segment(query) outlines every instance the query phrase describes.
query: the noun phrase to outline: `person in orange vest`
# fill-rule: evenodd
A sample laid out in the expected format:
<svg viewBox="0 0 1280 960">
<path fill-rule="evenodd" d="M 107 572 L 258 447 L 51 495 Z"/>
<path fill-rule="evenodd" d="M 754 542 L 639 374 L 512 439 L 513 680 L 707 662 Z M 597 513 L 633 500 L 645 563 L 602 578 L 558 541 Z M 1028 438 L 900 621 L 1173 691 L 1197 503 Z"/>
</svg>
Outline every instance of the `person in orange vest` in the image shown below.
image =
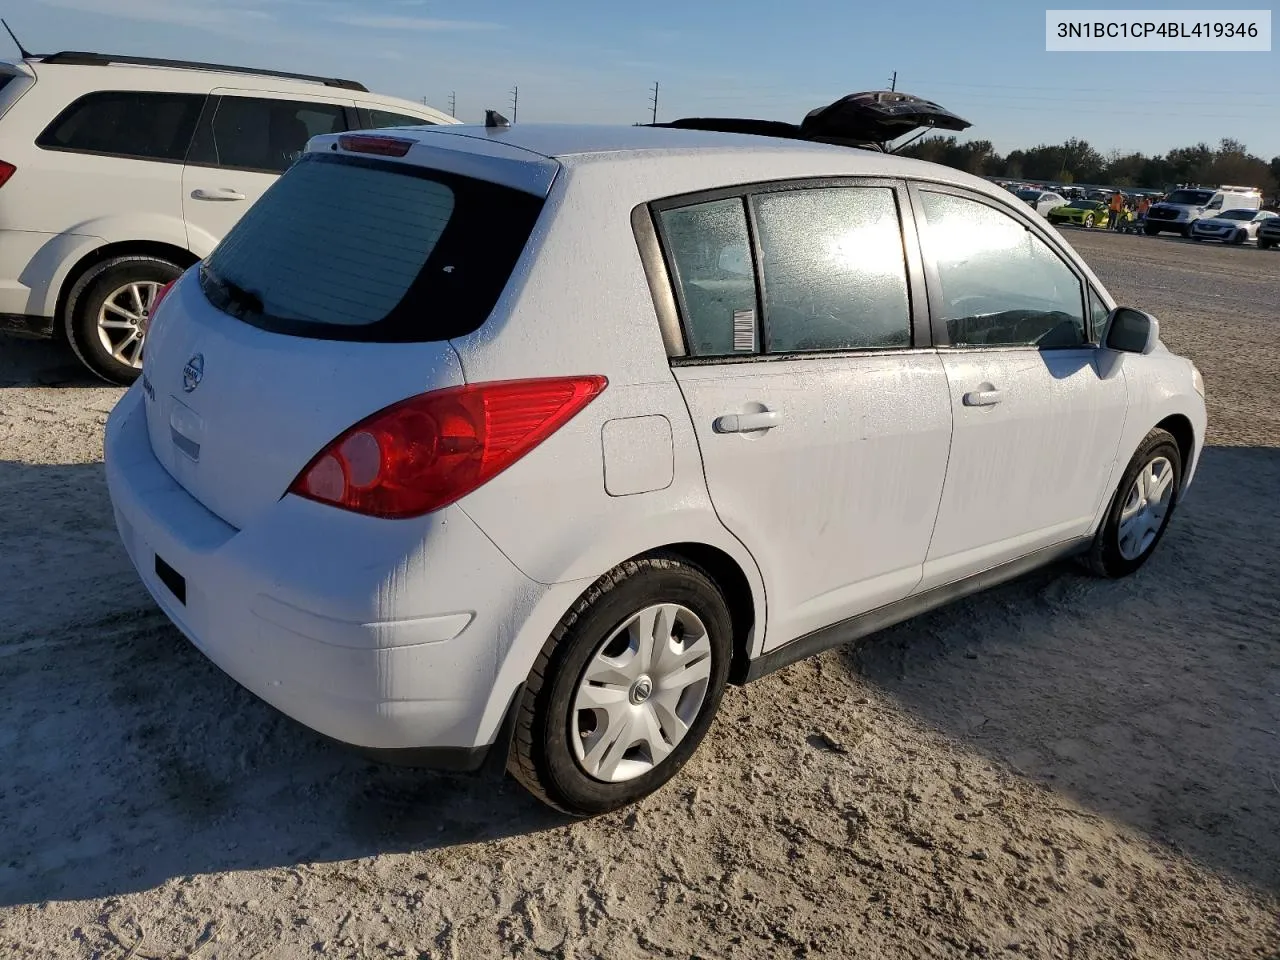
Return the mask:
<svg viewBox="0 0 1280 960">
<path fill-rule="evenodd" d="M 1148 195 L 1144 195 L 1139 202 L 1137 210 L 1137 220 L 1139 224 L 1143 223 L 1147 217 L 1147 213 L 1153 203 Z"/>
<path fill-rule="evenodd" d="M 1122 214 L 1125 204 L 1125 199 L 1123 193 L 1117 189 L 1112 196 L 1110 202 L 1110 210 L 1109 225 L 1113 230 L 1117 230 L 1121 229 Z"/>
</svg>

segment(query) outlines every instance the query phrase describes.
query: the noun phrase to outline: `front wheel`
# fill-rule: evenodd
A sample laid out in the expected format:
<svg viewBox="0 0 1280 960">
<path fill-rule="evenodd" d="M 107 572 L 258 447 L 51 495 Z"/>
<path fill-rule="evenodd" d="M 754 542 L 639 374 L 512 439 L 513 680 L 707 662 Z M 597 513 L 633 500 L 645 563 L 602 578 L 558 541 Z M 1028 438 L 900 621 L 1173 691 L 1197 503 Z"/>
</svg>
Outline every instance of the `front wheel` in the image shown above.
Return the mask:
<svg viewBox="0 0 1280 960">
<path fill-rule="evenodd" d="M 1086 559 L 1087 565 L 1098 577 L 1119 578 L 1133 573 L 1146 562 L 1163 536 L 1177 505 L 1181 486 L 1183 467 L 1181 454 L 1173 436 L 1163 429 L 1154 429 L 1147 435 L 1127 467 Z"/>
<path fill-rule="evenodd" d="M 182 269 L 168 260 L 150 256 L 134 255 L 113 258 L 96 265 L 77 281 L 68 299 L 63 322 L 67 340 L 82 363 L 102 379 L 121 385 L 132 384 L 141 371 L 146 326 L 151 308 L 160 289 L 181 275 Z"/>
<path fill-rule="evenodd" d="M 600 579 L 563 618 L 543 648 L 527 681 L 507 769 L 541 801 L 572 816 L 594 816 L 624 807 L 656 791 L 677 774 L 697 748 L 712 723 L 727 681 L 732 648 L 732 622 L 724 597 L 713 581 L 700 568 L 674 557 L 653 557 L 626 562 Z"/>
<path fill-rule="evenodd" d="M 1230 239 L 1229 243 L 1232 245 L 1240 245 L 1244 244 L 1247 236 L 1245 230 L 1236 230 Z"/>
<path fill-rule="evenodd" d="M 1267 240 L 1259 239 L 1257 244 L 1259 249 L 1262 250 L 1270 249 L 1271 247 L 1275 245 L 1272 241 Z"/>
<path fill-rule="evenodd" d="M 1085 228 L 1093 228 L 1095 224 L 1095 219 L 1094 215 L 1090 214 L 1084 218 L 1083 224 Z"/>
</svg>

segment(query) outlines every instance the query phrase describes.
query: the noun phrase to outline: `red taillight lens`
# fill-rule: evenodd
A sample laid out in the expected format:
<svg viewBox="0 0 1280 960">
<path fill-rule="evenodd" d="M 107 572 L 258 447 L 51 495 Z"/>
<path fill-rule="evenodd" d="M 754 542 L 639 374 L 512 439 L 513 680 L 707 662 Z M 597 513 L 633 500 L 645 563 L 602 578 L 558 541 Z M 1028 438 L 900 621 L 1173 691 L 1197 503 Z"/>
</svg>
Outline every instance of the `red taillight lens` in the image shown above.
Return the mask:
<svg viewBox="0 0 1280 960">
<path fill-rule="evenodd" d="M 5 185 L 17 170 L 16 166 L 10 163 L 4 161 L 0 161 L 0 188 Z"/>
<path fill-rule="evenodd" d="M 383 136 L 354 134 L 339 136 L 339 146 L 345 151 L 383 156 L 402 157 L 406 155 L 413 145 L 415 141 L 405 139 Z"/>
<path fill-rule="evenodd" d="M 144 335 L 149 333 L 158 310 L 162 302 L 177 281 L 175 280 L 166 284 L 159 289 L 153 301 L 142 326 L 142 331 Z"/>
<path fill-rule="evenodd" d="M 417 517 L 455 502 L 510 466 L 570 420 L 607 386 L 606 378 L 599 376 L 574 377 L 496 382 L 442 390 L 419 395 L 382 410 L 346 431 L 317 455 L 288 488 L 290 493 L 359 513 L 386 518 Z"/>
</svg>

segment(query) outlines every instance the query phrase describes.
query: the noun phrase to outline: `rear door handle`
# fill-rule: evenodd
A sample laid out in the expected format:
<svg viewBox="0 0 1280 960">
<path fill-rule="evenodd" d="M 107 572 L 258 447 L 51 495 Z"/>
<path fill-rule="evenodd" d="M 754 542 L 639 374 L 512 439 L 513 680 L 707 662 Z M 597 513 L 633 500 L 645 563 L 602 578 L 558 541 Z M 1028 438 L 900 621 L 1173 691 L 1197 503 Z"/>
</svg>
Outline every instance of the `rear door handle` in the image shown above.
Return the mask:
<svg viewBox="0 0 1280 960">
<path fill-rule="evenodd" d="M 213 189 L 199 188 L 192 192 L 192 197 L 198 200 L 227 202 L 232 201 L 242 201 L 246 200 L 246 195 L 232 188 L 217 188 Z"/>
<path fill-rule="evenodd" d="M 975 391 L 964 394 L 963 399 L 964 405 L 969 406 L 991 406 L 997 404 L 1001 401 L 1003 395 L 1001 390 L 995 389 Z"/>
<path fill-rule="evenodd" d="M 721 415 L 714 423 L 714 428 L 717 433 L 745 433 L 772 429 L 780 424 L 782 420 L 781 413 L 777 411 L 766 411 L 758 413 Z"/>
</svg>

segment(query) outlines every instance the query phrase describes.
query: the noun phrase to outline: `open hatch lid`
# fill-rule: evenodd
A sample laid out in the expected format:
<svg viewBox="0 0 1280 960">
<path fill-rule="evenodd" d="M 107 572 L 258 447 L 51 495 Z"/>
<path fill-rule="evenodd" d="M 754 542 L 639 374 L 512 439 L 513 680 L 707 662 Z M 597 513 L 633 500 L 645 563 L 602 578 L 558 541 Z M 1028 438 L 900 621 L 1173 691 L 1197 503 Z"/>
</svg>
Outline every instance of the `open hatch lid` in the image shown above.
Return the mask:
<svg viewBox="0 0 1280 960">
<path fill-rule="evenodd" d="M 749 134 L 871 148 L 891 152 L 900 147 L 892 147 L 892 141 L 922 128 L 961 131 L 973 125 L 934 102 L 908 94 L 894 91 L 880 90 L 850 94 L 828 105 L 811 110 L 800 123 L 742 118 L 686 118 L 650 126 Z"/>
</svg>

